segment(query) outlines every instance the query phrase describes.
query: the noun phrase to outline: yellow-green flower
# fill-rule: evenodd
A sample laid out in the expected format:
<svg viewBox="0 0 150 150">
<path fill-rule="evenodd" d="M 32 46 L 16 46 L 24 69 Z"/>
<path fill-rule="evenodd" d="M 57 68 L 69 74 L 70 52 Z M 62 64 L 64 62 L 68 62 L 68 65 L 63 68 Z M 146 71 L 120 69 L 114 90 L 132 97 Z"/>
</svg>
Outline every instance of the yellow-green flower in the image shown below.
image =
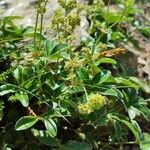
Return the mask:
<svg viewBox="0 0 150 150">
<path fill-rule="evenodd" d="M 126 7 L 130 7 L 134 4 L 135 0 L 127 0 L 126 3 Z"/>
<path fill-rule="evenodd" d="M 83 115 L 87 115 L 91 113 L 92 111 L 93 113 L 93 109 L 90 107 L 88 107 L 90 106 L 86 104 L 88 103 L 83 104 L 82 103 L 78 105 L 78 109 L 79 113 Z"/>
<path fill-rule="evenodd" d="M 70 13 L 69 15 L 68 13 L 68 17 L 67 15 L 69 23 L 72 27 L 74 29 L 76 25 L 79 25 L 80 23 L 80 18 L 78 14 L 74 13 Z"/>
<path fill-rule="evenodd" d="M 93 94 L 90 94 L 88 98 L 88 102 L 83 104 L 84 103 L 80 103 L 78 106 L 78 110 L 80 114 L 87 115 L 91 113 L 92 111 L 93 113 L 95 109 L 96 110 L 100 109 L 106 104 L 106 100 L 105 97 L 100 94 L 96 93 L 97 94 L 91 93 Z"/>
<path fill-rule="evenodd" d="M 107 45 L 101 42 L 98 44 L 98 48 L 100 48 L 100 50 L 106 50 L 107 49 Z"/>
<path fill-rule="evenodd" d="M 76 85 L 78 83 L 78 79 L 76 78 L 76 74 L 72 73 L 69 73 L 67 77 L 67 81 L 69 81 L 72 86 Z"/>
<path fill-rule="evenodd" d="M 66 70 L 74 71 L 75 70 L 81 67 L 82 67 L 82 60 L 77 57 L 79 56 L 75 56 L 74 58 L 66 62 L 65 67 Z"/>
<path fill-rule="evenodd" d="M 73 9 L 77 6 L 77 1 L 75 0 L 58 0 L 59 4 L 68 11 L 72 10 Z"/>
<path fill-rule="evenodd" d="M 106 103 L 105 97 L 100 94 L 96 93 L 98 94 L 93 94 L 93 93 L 89 95 L 87 104 L 90 108 L 95 109 L 97 110 L 102 108 Z"/>
<path fill-rule="evenodd" d="M 82 51 L 84 55 L 89 56 L 91 56 L 91 50 L 89 49 L 90 48 L 84 47 L 80 50 Z"/>
<path fill-rule="evenodd" d="M 54 15 L 52 16 L 51 23 L 51 27 L 53 28 L 57 28 L 58 25 L 64 22 L 64 18 L 63 13 L 61 8 L 59 8 L 54 11 Z"/>
</svg>

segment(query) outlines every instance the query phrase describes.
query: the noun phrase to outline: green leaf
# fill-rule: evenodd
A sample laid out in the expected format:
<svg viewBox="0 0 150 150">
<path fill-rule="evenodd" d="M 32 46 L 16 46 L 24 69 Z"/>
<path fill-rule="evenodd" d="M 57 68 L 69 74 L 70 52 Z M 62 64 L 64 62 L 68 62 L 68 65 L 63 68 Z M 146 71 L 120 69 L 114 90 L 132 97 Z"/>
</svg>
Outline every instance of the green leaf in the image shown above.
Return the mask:
<svg viewBox="0 0 150 150">
<path fill-rule="evenodd" d="M 103 58 L 99 59 L 96 63 L 96 65 L 103 64 L 101 63 L 108 64 L 116 64 L 117 63 L 114 59 L 110 58 Z"/>
<path fill-rule="evenodd" d="M 146 133 L 143 133 L 143 137 L 140 141 L 140 149 L 143 150 L 150 150 L 150 134 Z"/>
<path fill-rule="evenodd" d="M 101 72 L 98 72 L 92 79 L 92 84 L 96 84 L 99 83 L 99 82 L 101 78 Z"/>
<path fill-rule="evenodd" d="M 113 86 L 106 86 L 108 87 L 104 86 L 106 87 L 102 86 L 97 87 L 99 86 L 93 86 L 92 88 L 91 86 L 91 91 L 98 92 L 102 94 L 103 95 L 107 95 L 105 96 L 109 95 L 107 96 L 113 96 L 119 98 L 123 98 L 123 95 L 121 91 L 117 89 L 112 87 Z"/>
<path fill-rule="evenodd" d="M 100 83 L 98 82 L 103 83 L 104 82 L 111 76 L 111 72 L 107 70 L 103 70 L 101 71 L 94 76 L 92 80 L 92 83 L 95 84 Z"/>
<path fill-rule="evenodd" d="M 138 86 L 132 82 L 131 83 L 130 79 L 128 79 L 121 77 L 117 77 L 115 78 L 114 78 L 116 82 L 116 83 L 124 85 L 131 87 L 138 88 Z"/>
<path fill-rule="evenodd" d="M 101 72 L 101 76 L 100 83 L 106 82 L 105 81 L 111 76 L 111 72 L 108 70 L 104 70 Z"/>
<path fill-rule="evenodd" d="M 27 107 L 29 104 L 29 99 L 27 93 L 21 91 L 20 93 L 16 93 L 15 95 L 16 99 L 17 99 L 21 102 L 24 107 Z"/>
<path fill-rule="evenodd" d="M 57 62 L 58 60 L 61 56 L 59 52 L 56 53 L 55 53 L 52 55 L 48 56 L 49 61 L 52 62 Z"/>
<path fill-rule="evenodd" d="M 2 96 L 10 93 L 14 93 L 16 91 L 12 90 L 4 90 L 6 91 L 2 91 L 0 92 L 0 96 Z"/>
<path fill-rule="evenodd" d="M 115 41 L 118 40 L 119 40 L 125 36 L 120 32 L 112 32 L 111 35 L 111 40 Z"/>
<path fill-rule="evenodd" d="M 112 114 L 108 117 L 110 117 L 110 116 L 118 121 L 122 122 L 123 123 L 131 130 L 135 137 L 137 141 L 140 139 L 141 130 L 140 129 L 136 122 L 133 120 L 132 119 L 132 123 L 127 120 L 129 119 L 124 116 L 119 114 Z"/>
<path fill-rule="evenodd" d="M 101 115 L 97 120 L 97 125 L 100 126 L 104 126 L 108 121 L 108 119 L 106 115 Z"/>
<path fill-rule="evenodd" d="M 64 49 L 64 47 L 65 49 L 67 45 L 65 44 L 58 44 L 54 46 L 52 50 L 50 55 L 57 54 L 55 53 L 60 52 L 60 50 Z"/>
<path fill-rule="evenodd" d="M 10 93 L 14 93 L 15 91 L 15 89 L 11 86 L 9 84 L 5 84 L 5 85 L 0 86 L 0 96 L 2 96 Z"/>
<path fill-rule="evenodd" d="M 89 79 L 89 75 L 87 70 L 83 68 L 80 68 L 80 69 L 77 73 L 80 79 L 83 80 L 88 80 Z"/>
<path fill-rule="evenodd" d="M 18 82 L 18 83 L 22 83 L 24 79 L 24 68 L 22 66 L 18 66 L 14 71 L 14 73 L 13 71 L 14 76 Z"/>
<path fill-rule="evenodd" d="M 150 37 L 150 27 L 144 27 L 146 28 L 141 28 L 139 29 L 142 33 L 148 37 Z"/>
<path fill-rule="evenodd" d="M 23 19 L 23 17 L 21 16 L 7 16 L 3 18 L 6 20 L 12 20 L 10 21 L 17 19 Z"/>
<path fill-rule="evenodd" d="M 15 129 L 18 131 L 24 130 L 29 128 L 35 124 L 38 120 L 38 118 L 34 116 L 25 116 L 21 118 L 17 121 L 17 122 L 15 126 Z"/>
<path fill-rule="evenodd" d="M 54 41 L 51 41 L 47 39 L 45 42 L 45 49 L 47 53 L 47 55 L 50 55 L 52 50 L 54 47 L 55 46 Z"/>
<path fill-rule="evenodd" d="M 94 39 L 91 37 L 82 37 L 81 40 L 81 44 L 82 42 L 85 46 L 89 47 L 92 47 L 94 44 Z"/>
<path fill-rule="evenodd" d="M 109 11 L 107 15 L 106 13 L 106 11 L 104 10 L 100 13 L 103 13 L 100 15 L 104 16 L 108 15 L 107 16 L 107 20 L 106 20 L 108 24 L 109 24 L 113 23 L 118 22 L 119 18 L 122 16 L 121 20 L 122 21 L 126 21 L 127 19 L 127 17 L 123 16 L 122 15 L 122 12 L 119 12 Z M 104 17 L 104 19 L 105 19 L 105 18 Z"/>
<path fill-rule="evenodd" d="M 139 111 L 139 113 L 143 115 L 144 118 L 148 121 L 150 121 L 150 109 L 145 105 L 139 103 L 139 104 L 132 105 Z"/>
<path fill-rule="evenodd" d="M 31 131 L 36 138 L 43 144 L 49 146 L 58 146 L 59 144 L 56 139 L 51 137 L 48 133 L 47 131 L 43 130 L 41 130 L 31 129 Z"/>
<path fill-rule="evenodd" d="M 129 106 L 128 113 L 131 120 L 135 118 L 135 117 L 140 115 L 140 114 L 139 110 L 132 106 L 130 108 Z"/>
<path fill-rule="evenodd" d="M 2 120 L 3 116 L 4 103 L 1 99 L 0 101 L 0 122 Z"/>
<path fill-rule="evenodd" d="M 122 98 L 123 96 L 121 92 L 117 89 L 113 88 L 107 88 L 109 89 L 104 89 L 106 90 L 101 92 L 100 90 L 100 93 L 104 95 L 114 96 L 118 98 Z"/>
<path fill-rule="evenodd" d="M 24 35 L 31 38 L 35 36 L 38 38 L 41 38 L 43 41 L 47 39 L 46 38 L 44 34 L 40 34 L 38 31 L 36 34 L 33 32 L 29 33 L 25 34 L 27 35 Z"/>
<path fill-rule="evenodd" d="M 122 130 L 121 126 L 118 121 L 114 120 L 112 120 L 113 126 L 114 128 L 111 134 L 111 138 L 115 141 L 116 139 L 119 140 L 121 139 L 122 135 Z"/>
<path fill-rule="evenodd" d="M 137 141 L 138 139 L 139 141 L 139 135 L 137 129 L 133 124 L 128 121 L 124 120 L 121 120 L 121 122 L 122 122 L 131 130 L 134 135 Z"/>
<path fill-rule="evenodd" d="M 135 77 L 130 77 L 129 79 L 136 84 L 145 92 L 149 94 L 150 92 L 150 87 L 147 83 L 140 79 Z"/>
<path fill-rule="evenodd" d="M 50 119 L 44 119 L 44 123 L 48 133 L 51 137 L 55 137 L 57 134 L 57 127 L 55 123 L 52 119 L 48 118 Z"/>
<path fill-rule="evenodd" d="M 74 101 L 67 99 L 62 99 L 64 100 L 60 101 L 60 105 L 63 107 L 67 108 L 70 107 L 76 110 L 77 110 L 78 106 L 77 108 L 77 103 L 74 102 Z"/>
<path fill-rule="evenodd" d="M 92 150 L 92 149 L 91 145 L 87 144 L 88 143 L 83 143 L 75 141 L 70 141 L 64 145 L 64 149 L 67 150 Z"/>
<path fill-rule="evenodd" d="M 37 79 L 33 79 L 29 81 L 24 83 L 25 84 L 22 84 L 24 88 L 25 86 L 25 90 L 26 89 L 29 91 L 34 91 L 36 86 L 38 89 L 38 80 Z"/>
</svg>

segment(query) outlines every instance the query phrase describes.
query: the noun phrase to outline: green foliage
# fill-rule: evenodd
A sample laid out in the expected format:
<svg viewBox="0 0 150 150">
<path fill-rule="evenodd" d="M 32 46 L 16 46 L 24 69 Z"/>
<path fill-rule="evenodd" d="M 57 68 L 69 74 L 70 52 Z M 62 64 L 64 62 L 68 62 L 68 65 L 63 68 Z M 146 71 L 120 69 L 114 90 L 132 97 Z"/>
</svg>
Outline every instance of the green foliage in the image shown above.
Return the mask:
<svg viewBox="0 0 150 150">
<path fill-rule="evenodd" d="M 64 147 L 63 148 L 63 149 L 68 150 L 92 150 L 92 148 L 89 144 L 85 143 L 78 142 L 74 141 L 68 141 L 70 142 L 66 143 Z"/>
<path fill-rule="evenodd" d="M 44 119 L 44 123 L 47 130 L 47 132 L 51 137 L 55 137 L 57 134 L 57 127 L 55 123 L 52 119 Z"/>
<path fill-rule="evenodd" d="M 147 133 L 143 133 L 143 136 L 140 142 L 140 146 L 141 150 L 149 150 L 150 149 L 149 144 L 150 146 L 150 135 Z"/>
<path fill-rule="evenodd" d="M 94 1 L 90 7 L 92 12 L 89 16 L 91 20 L 90 29 L 91 36 L 87 37 L 82 38 L 79 46 L 71 45 L 68 40 L 72 37 L 75 27 L 80 21 L 76 0 L 59 0 L 60 8 L 54 12 L 52 20 L 52 26 L 57 35 L 56 39 L 50 39 L 42 35 L 42 24 L 39 32 L 37 31 L 38 19 L 36 23 L 33 42 L 27 42 L 25 46 L 26 51 L 23 49 L 14 53 L 13 59 L 6 58 L 11 62 L 9 67 L 2 71 L 0 77 L 0 95 L 2 100 L 0 102 L 0 119 L 2 119 L 4 129 L 1 133 L 3 143 L 1 145 L 4 147 L 19 148 L 18 145 L 25 145 L 25 148 L 30 149 L 36 148 L 41 149 L 46 148 L 50 149 L 71 150 L 88 150 L 113 147 L 114 144 L 118 146 L 130 143 L 135 144 L 139 144 L 142 150 L 147 150 L 149 142 L 147 133 L 143 133 L 138 122 L 138 117 L 150 121 L 150 110 L 148 107 L 148 102 L 141 97 L 140 92 L 150 93 L 150 89 L 146 83 L 134 77 L 129 76 L 123 72 L 117 59 L 117 55 L 124 53 L 122 48 L 108 50 L 110 47 L 114 48 L 117 40 L 124 37 L 123 33 L 117 29 L 116 25 L 128 20 L 131 12 L 125 8 L 133 5 L 130 3 L 123 3 L 126 12 L 115 13 L 107 11 L 101 7 L 102 10 L 98 11 L 99 7 L 105 4 L 101 1 Z M 37 15 L 44 16 L 46 5 L 46 1 L 39 1 Z M 19 34 L 20 37 L 23 38 L 23 34 L 18 27 L 13 25 L 12 31 Z M 20 43 L 22 41 L 15 40 L 12 44 Z M 2 116 L 4 106 L 6 106 L 6 111 Z M 132 134 L 133 138 L 129 141 L 129 134 Z M 101 29 L 100 33 L 105 34 L 102 36 L 97 33 Z M 113 31 L 112 27 L 115 27 L 117 31 Z M 74 14 L 72 9 L 77 9 Z M 11 126 L 6 123 L 12 122 Z M 91 35 L 95 33 L 95 38 Z M 17 140 L 14 142 L 15 136 Z M 31 31 L 30 35 L 34 34 Z M 5 45 L 2 49 L 7 47 Z M 12 35 L 10 32 L 8 35 Z"/>
<path fill-rule="evenodd" d="M 30 116 L 26 116 L 24 117 L 19 119 L 16 124 L 15 127 L 16 130 L 19 131 L 27 129 L 34 125 L 38 120 L 38 118 L 36 117 Z"/>
<path fill-rule="evenodd" d="M 76 26 L 80 24 L 80 15 L 79 17 L 80 10 L 77 5 L 77 4 L 76 0 L 59 0 L 58 2 L 60 5 L 60 7 L 55 10 L 51 20 L 51 25 L 52 29 L 56 32 L 57 36 L 56 37 L 59 41 L 64 42 L 68 42 L 73 44 L 74 42 L 75 36 L 73 36 L 73 33 Z"/>
<path fill-rule="evenodd" d="M 3 116 L 3 112 L 4 104 L 2 100 L 0 100 L 0 121 L 1 121 Z"/>
<path fill-rule="evenodd" d="M 7 60 L 12 54 L 12 58 L 15 54 L 16 56 L 18 51 L 17 43 L 22 40 L 23 40 L 23 39 L 26 35 L 26 34 L 29 29 L 30 28 L 21 28 L 17 26 L 12 22 L 15 20 L 22 19 L 22 17 L 18 16 L 5 16 L 7 17 L 0 18 L 0 61 L 2 62 L 3 60 Z"/>
</svg>

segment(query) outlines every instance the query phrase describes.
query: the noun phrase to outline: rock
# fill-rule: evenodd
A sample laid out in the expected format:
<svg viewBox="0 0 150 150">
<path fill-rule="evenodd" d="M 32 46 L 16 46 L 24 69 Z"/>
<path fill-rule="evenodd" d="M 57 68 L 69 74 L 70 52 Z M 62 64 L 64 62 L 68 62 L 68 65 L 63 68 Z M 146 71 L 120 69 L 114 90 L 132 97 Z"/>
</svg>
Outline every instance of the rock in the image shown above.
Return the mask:
<svg viewBox="0 0 150 150">
<path fill-rule="evenodd" d="M 34 5 L 38 4 L 38 0 L 30 0 L 29 4 L 32 6 L 33 5 Z"/>
<path fill-rule="evenodd" d="M 0 2 L 0 8 L 4 9 L 8 9 L 9 7 L 9 3 L 8 3 L 3 0 L 1 1 Z"/>
</svg>

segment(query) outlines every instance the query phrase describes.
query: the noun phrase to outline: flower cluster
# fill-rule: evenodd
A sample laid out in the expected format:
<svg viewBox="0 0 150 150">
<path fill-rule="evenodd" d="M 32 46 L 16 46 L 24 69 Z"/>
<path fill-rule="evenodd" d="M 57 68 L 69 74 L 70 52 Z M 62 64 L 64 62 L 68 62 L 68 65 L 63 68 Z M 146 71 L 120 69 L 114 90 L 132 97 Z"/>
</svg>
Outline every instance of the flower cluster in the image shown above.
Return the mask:
<svg viewBox="0 0 150 150">
<path fill-rule="evenodd" d="M 93 0 L 93 2 L 91 6 L 90 6 L 88 10 L 89 10 L 90 13 L 97 12 L 99 12 L 99 8 L 104 7 L 104 3 L 103 0 Z"/>
<path fill-rule="evenodd" d="M 83 59 L 80 59 L 78 55 L 75 56 L 75 57 L 67 61 L 66 60 L 65 66 L 64 66 L 67 72 L 68 72 L 67 81 L 69 81 L 71 84 L 73 86 L 77 84 L 78 84 L 78 80 L 76 76 L 76 71 L 83 66 Z"/>
<path fill-rule="evenodd" d="M 79 9 L 78 9 L 76 0 L 58 0 L 58 2 L 60 5 L 60 7 L 54 11 L 54 13 L 51 20 L 51 26 L 53 30 L 57 32 L 57 36 L 58 40 L 62 42 L 66 42 L 70 44 L 70 45 L 74 45 L 75 38 L 74 33 L 74 29 L 75 31 L 76 26 L 80 24 L 80 17 L 79 13 L 80 13 Z"/>
<path fill-rule="evenodd" d="M 91 56 L 91 52 L 90 48 L 84 47 L 80 50 L 82 51 L 84 56 L 89 57 L 87 56 Z"/>
<path fill-rule="evenodd" d="M 80 60 L 78 56 L 76 56 L 70 60 L 66 62 L 65 67 L 66 70 L 69 70 L 69 72 L 72 72 L 83 66 L 83 61 L 81 58 Z"/>
<path fill-rule="evenodd" d="M 51 20 L 51 26 L 53 29 L 57 29 L 59 25 L 60 23 L 61 25 L 64 21 L 63 13 L 61 9 L 59 8 L 55 10 Z"/>
<path fill-rule="evenodd" d="M 46 1 L 47 0 L 39 0 L 38 5 L 38 9 L 37 10 L 39 14 L 43 15 L 46 11 L 45 5 Z"/>
<path fill-rule="evenodd" d="M 68 11 L 68 12 L 77 7 L 77 3 L 76 0 L 58 0 L 59 4 L 65 9 Z"/>
<path fill-rule="evenodd" d="M 129 7 L 133 5 L 135 1 L 136 0 L 127 0 L 125 4 L 127 8 L 128 7 Z"/>
<path fill-rule="evenodd" d="M 79 113 L 85 115 L 83 114 L 87 114 L 87 115 L 91 113 L 92 111 L 93 113 L 93 109 L 90 107 L 88 107 L 90 106 L 86 104 L 88 103 L 84 104 L 80 104 L 78 105 L 78 109 Z"/>
<path fill-rule="evenodd" d="M 76 85 L 78 83 L 78 79 L 76 78 L 76 74 L 75 74 L 71 72 L 72 73 L 69 73 L 67 77 L 67 81 L 69 81 L 72 86 Z"/>
<path fill-rule="evenodd" d="M 100 94 L 96 93 L 97 94 L 94 94 L 93 93 L 89 95 L 88 102 L 87 101 L 88 106 L 92 108 L 93 109 L 97 110 L 101 108 L 105 105 L 106 101 L 104 97 Z"/>
<path fill-rule="evenodd" d="M 98 48 L 102 51 L 102 50 L 106 50 L 107 49 L 107 45 L 101 42 L 98 44 Z"/>
<path fill-rule="evenodd" d="M 71 27 L 72 28 L 71 32 L 75 29 L 76 25 L 79 25 L 80 23 L 80 18 L 79 14 L 69 13 L 67 17 L 68 21 L 68 23 Z"/>
<path fill-rule="evenodd" d="M 105 97 L 100 94 L 96 93 L 97 94 L 91 93 L 93 94 L 90 94 L 88 98 L 88 102 L 83 104 L 79 104 L 78 107 L 78 109 L 79 113 L 85 115 L 83 114 L 87 114 L 87 115 L 91 113 L 92 112 L 94 112 L 94 110 L 98 110 L 102 108 L 106 103 Z"/>
</svg>

